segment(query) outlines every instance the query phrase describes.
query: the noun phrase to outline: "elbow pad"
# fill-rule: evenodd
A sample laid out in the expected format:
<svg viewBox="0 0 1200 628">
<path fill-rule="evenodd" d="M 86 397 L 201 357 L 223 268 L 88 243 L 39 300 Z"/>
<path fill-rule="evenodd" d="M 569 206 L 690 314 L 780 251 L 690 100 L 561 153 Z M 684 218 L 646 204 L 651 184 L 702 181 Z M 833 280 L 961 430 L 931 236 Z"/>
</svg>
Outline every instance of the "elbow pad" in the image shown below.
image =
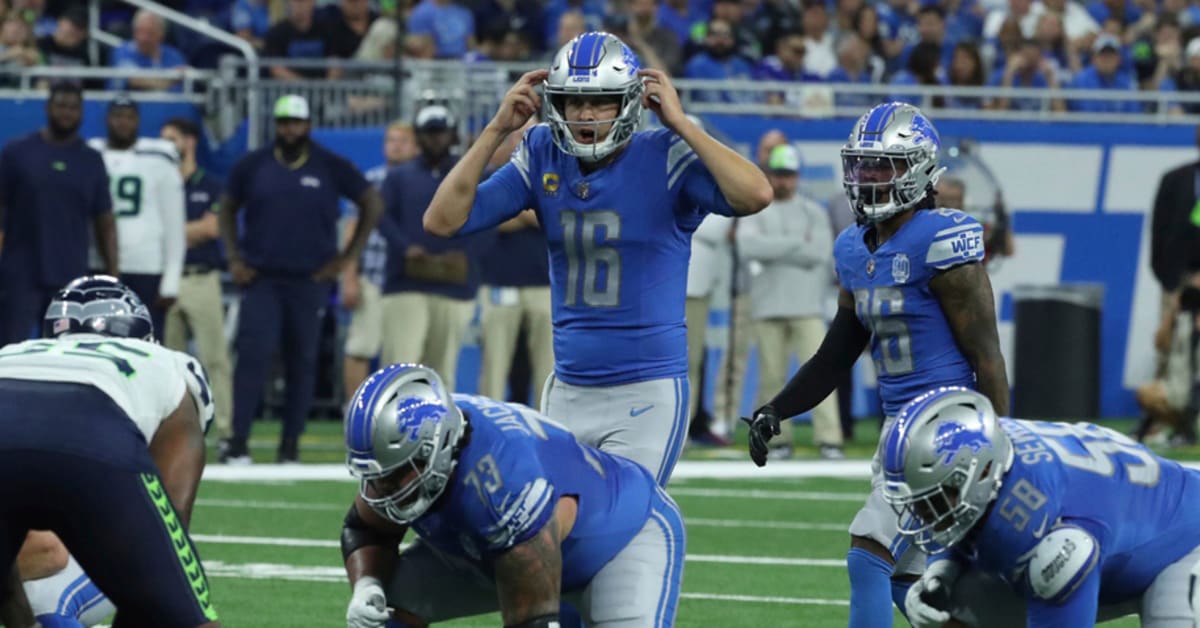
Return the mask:
<svg viewBox="0 0 1200 628">
<path fill-rule="evenodd" d="M 398 545 L 399 540 L 392 535 L 378 530 L 364 521 L 358 513 L 356 506 L 352 504 L 345 518 L 340 538 L 343 560 L 347 560 L 358 549 L 365 546 L 379 546 Z"/>
</svg>

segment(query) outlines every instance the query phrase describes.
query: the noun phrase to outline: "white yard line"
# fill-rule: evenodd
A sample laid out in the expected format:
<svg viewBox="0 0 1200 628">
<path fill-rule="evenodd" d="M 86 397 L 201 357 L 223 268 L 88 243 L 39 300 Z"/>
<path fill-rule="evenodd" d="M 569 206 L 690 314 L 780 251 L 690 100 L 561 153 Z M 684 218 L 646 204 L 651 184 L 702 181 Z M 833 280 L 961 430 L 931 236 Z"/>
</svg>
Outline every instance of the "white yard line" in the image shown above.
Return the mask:
<svg viewBox="0 0 1200 628">
<path fill-rule="evenodd" d="M 865 503 L 868 493 L 828 492 L 796 491 L 745 489 L 705 488 L 691 487 L 668 487 L 667 492 L 673 497 L 703 497 L 768 500 L 831 501 L 860 503 Z"/>
<path fill-rule="evenodd" d="M 781 557 L 723 555 L 689 554 L 685 558 L 686 562 L 728 564 L 844 568 L 845 561 L 840 559 L 789 558 Z M 328 548 L 340 547 L 339 542 L 333 539 L 308 539 L 269 537 L 218 535 L 195 534 L 191 536 L 195 542 L 213 544 Z"/>
<path fill-rule="evenodd" d="M 227 499 L 198 498 L 194 501 L 197 506 L 212 507 L 281 510 L 332 511 L 340 511 L 344 512 L 349 509 L 350 499 L 343 505 L 324 503 L 313 503 L 282 501 L 270 501 Z"/>
<path fill-rule="evenodd" d="M 763 468 L 756 467 L 747 459 L 736 461 L 679 461 L 671 477 L 678 479 L 752 479 L 828 477 L 833 478 L 870 478 L 870 460 L 816 461 L 775 461 Z M 203 478 L 208 481 L 249 482 L 276 481 L 355 481 L 343 464 L 258 464 L 246 466 L 207 465 Z"/>
<path fill-rule="evenodd" d="M 335 567 L 309 567 L 284 564 L 257 563 L 243 564 L 228 564 L 221 561 L 204 561 L 206 574 L 211 577 L 226 578 L 263 579 L 334 583 L 344 584 L 346 580 L 344 569 Z M 849 606 L 848 600 L 809 598 L 774 597 L 688 592 L 680 594 L 683 599 L 709 600 L 736 602 L 823 606 Z"/>
</svg>

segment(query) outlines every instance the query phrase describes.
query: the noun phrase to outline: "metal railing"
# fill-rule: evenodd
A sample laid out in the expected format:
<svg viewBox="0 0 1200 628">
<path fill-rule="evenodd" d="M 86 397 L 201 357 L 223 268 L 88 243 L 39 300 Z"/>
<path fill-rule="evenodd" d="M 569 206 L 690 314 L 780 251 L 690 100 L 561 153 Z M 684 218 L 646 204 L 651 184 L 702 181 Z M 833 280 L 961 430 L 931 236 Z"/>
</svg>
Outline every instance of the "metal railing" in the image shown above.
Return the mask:
<svg viewBox="0 0 1200 628">
<path fill-rule="evenodd" d="M 206 101 L 206 92 L 214 76 L 213 72 L 189 68 L 163 69 L 67 67 L 36 66 L 12 72 L 0 72 L 0 76 L 16 77 L 16 84 L 6 89 L 0 89 L 0 96 L 21 98 L 30 96 L 43 88 L 43 83 L 61 79 L 83 80 L 87 89 L 86 96 L 91 99 L 106 100 L 110 99 L 121 91 L 107 88 L 108 81 L 138 78 L 147 79 L 179 81 L 180 91 L 137 91 L 137 99 L 149 102 L 187 102 L 203 106 Z"/>
</svg>

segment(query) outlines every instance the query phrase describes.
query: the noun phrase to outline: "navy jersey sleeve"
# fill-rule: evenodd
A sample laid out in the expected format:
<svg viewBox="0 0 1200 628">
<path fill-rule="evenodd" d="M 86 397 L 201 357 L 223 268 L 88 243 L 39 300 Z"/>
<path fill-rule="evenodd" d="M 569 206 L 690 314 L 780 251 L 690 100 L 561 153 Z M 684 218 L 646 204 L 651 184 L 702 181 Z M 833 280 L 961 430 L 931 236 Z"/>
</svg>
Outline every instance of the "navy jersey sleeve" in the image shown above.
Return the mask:
<svg viewBox="0 0 1200 628">
<path fill-rule="evenodd" d="M 537 175 L 537 169 L 534 164 L 540 142 L 545 141 L 548 128 L 543 125 L 537 125 L 527 130 L 522 141 L 514 151 L 509 162 L 499 169 L 478 186 L 470 213 L 466 222 L 459 231 L 457 235 L 466 235 L 492 228 L 515 216 L 525 209 L 534 208 L 533 180 Z"/>
<path fill-rule="evenodd" d="M 735 216 L 736 212 L 725 197 L 712 174 L 687 143 L 673 133 L 667 132 L 665 139 L 668 143 L 666 166 L 666 173 L 668 190 L 681 196 L 686 201 L 685 206 L 692 207 L 702 215 L 709 212 L 727 216 Z"/>
<path fill-rule="evenodd" d="M 530 444 L 522 438 L 509 439 L 477 460 L 473 468 L 459 470 L 464 476 L 464 482 L 476 491 L 479 499 L 471 499 L 472 507 L 466 513 L 489 553 L 501 553 L 535 536 L 550 521 L 557 503 L 557 491 Z"/>
<path fill-rule="evenodd" d="M 89 215 L 94 216 L 112 212 L 112 200 L 109 188 L 109 182 L 107 170 L 102 157 L 100 153 L 89 147 L 83 147 L 90 154 L 92 183 L 93 188 L 90 192 L 91 205 Z"/>
<path fill-rule="evenodd" d="M 925 256 L 925 265 L 934 271 L 943 271 L 964 264 L 983 261 L 985 252 L 983 238 L 983 228 L 977 220 L 961 211 L 949 209 L 932 210 L 934 217 L 929 226 L 932 231 L 929 247 Z"/>
<path fill-rule="evenodd" d="M 356 201 L 370 185 L 360 171 L 350 162 L 340 156 L 330 153 L 331 168 L 339 194 L 345 198 Z"/>
</svg>

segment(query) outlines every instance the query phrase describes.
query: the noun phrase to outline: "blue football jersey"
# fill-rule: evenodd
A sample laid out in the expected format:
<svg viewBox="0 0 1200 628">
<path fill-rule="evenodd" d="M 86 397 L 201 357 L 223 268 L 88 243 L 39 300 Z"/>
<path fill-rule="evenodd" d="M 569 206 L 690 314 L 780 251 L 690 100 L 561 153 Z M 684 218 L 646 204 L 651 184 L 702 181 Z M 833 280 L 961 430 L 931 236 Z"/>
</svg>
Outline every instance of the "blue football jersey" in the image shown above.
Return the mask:
<svg viewBox="0 0 1200 628">
<path fill-rule="evenodd" d="M 525 406 L 503 403 L 477 396 L 454 395 L 470 426 L 469 440 L 460 452 L 452 481 L 434 507 L 410 526 L 422 539 L 445 552 L 467 558 L 489 571 L 492 556 L 532 538 L 549 520 L 560 497 L 575 496 L 578 500 L 578 514 L 573 528 L 562 544 L 563 591 L 579 590 L 639 532 L 647 522 L 656 485 L 650 474 L 637 464 L 579 443 L 570 432 Z"/>
<path fill-rule="evenodd" d="M 1002 419 L 1001 424 L 1014 446 L 1014 460 L 989 515 L 972 539 L 974 565 L 1009 582 L 1028 602 L 1028 625 L 1049 626 L 1092 625 L 1098 605 L 1121 603 L 1142 595 L 1162 570 L 1200 546 L 1200 473 L 1160 457 L 1111 429 L 1085 423 L 1068 424 Z M 1098 558 L 1090 571 L 1076 575 L 1077 584 L 1060 599 L 1042 601 L 1033 596 L 1028 569 L 1031 551 L 1048 532 L 1063 524 L 1081 528 L 1096 538 Z"/>
<path fill-rule="evenodd" d="M 470 218 L 459 233 L 470 233 L 499 224 L 527 208 L 534 209 L 546 235 L 550 261 L 556 376 L 575 385 L 614 385 L 687 375 L 687 365 L 684 309 L 691 236 L 708 211 L 732 216 L 734 212 L 712 176 L 688 145 L 668 130 L 637 132 L 613 162 L 591 174 L 582 174 L 577 158 L 568 155 L 554 145 L 549 127 L 543 124 L 530 128 L 509 162 L 478 187 Z"/>
<path fill-rule="evenodd" d="M 834 254 L 837 274 L 842 287 L 853 294 L 858 318 L 871 333 L 870 346 L 876 369 L 884 412 L 894 417 L 903 405 L 920 394 L 941 386 L 975 387 L 975 376 L 972 367 L 960 350 L 929 281 L 938 273 L 962 264 L 983 261 L 984 253 L 982 226 L 973 218 L 958 210 L 916 210 L 911 220 L 873 253 L 866 243 L 871 225 L 853 225 L 845 229 L 835 241 Z"/>
</svg>

